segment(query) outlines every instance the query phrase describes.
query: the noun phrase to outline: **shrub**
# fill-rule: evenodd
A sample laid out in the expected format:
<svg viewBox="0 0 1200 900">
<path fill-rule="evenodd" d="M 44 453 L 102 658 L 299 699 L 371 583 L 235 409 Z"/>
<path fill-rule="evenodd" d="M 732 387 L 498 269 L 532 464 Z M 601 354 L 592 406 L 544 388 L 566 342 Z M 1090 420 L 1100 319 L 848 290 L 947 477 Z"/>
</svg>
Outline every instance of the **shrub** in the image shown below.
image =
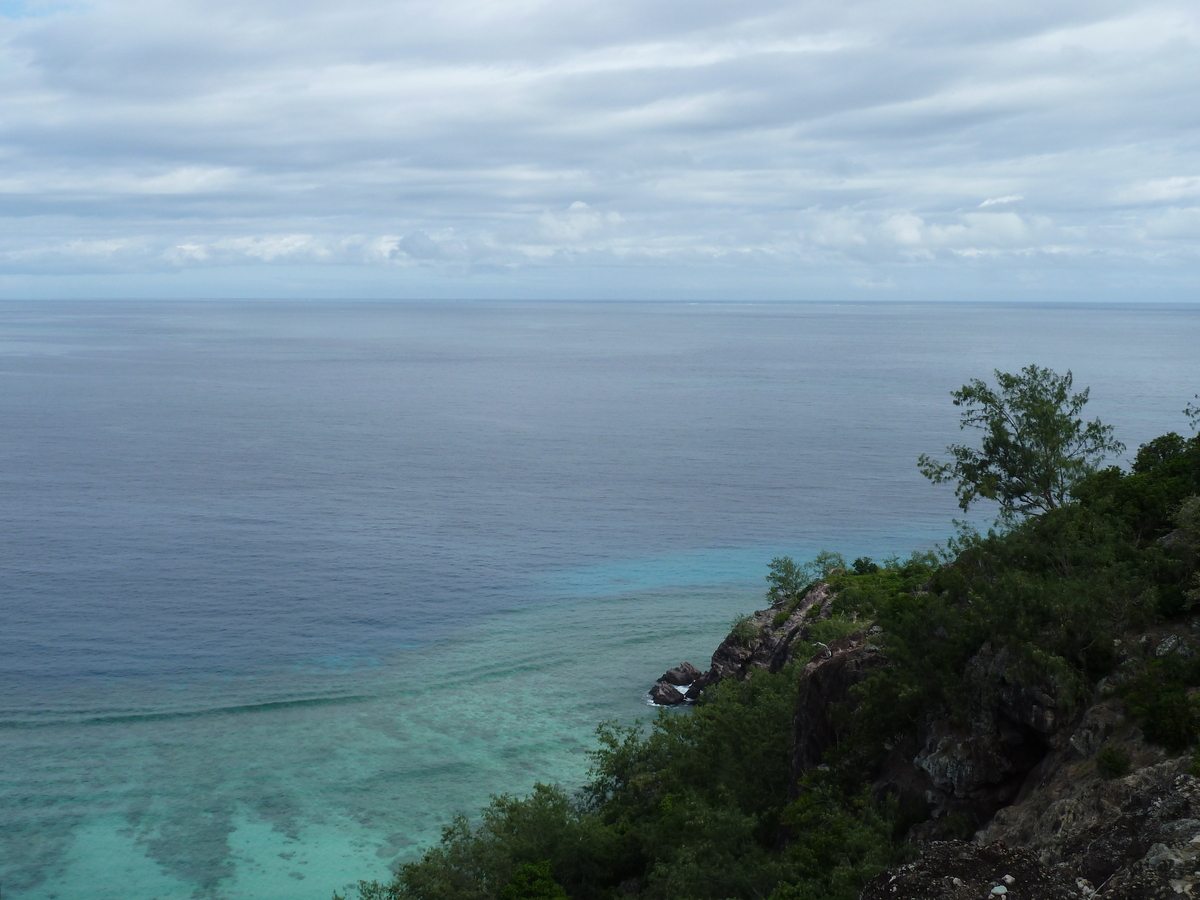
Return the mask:
<svg viewBox="0 0 1200 900">
<path fill-rule="evenodd" d="M 1173 755 L 1181 753 L 1195 740 L 1200 729 L 1195 704 L 1183 690 L 1174 690 L 1160 696 L 1148 704 L 1143 732 L 1147 741 L 1161 746 Z"/>
<path fill-rule="evenodd" d="M 563 887 L 554 880 L 550 861 L 545 860 L 537 863 L 525 863 L 518 867 L 511 881 L 501 892 L 499 900 L 570 900 Z"/>
<path fill-rule="evenodd" d="M 759 626 L 755 624 L 754 617 L 748 613 L 735 617 L 730 627 L 730 633 L 740 644 L 745 645 L 757 638 L 760 634 Z"/>
<path fill-rule="evenodd" d="M 1096 766 L 1100 775 L 1106 779 L 1112 779 L 1124 776 L 1130 771 L 1130 758 L 1127 750 L 1109 745 L 1105 745 L 1098 753 L 1096 759 Z"/>
<path fill-rule="evenodd" d="M 874 574 L 880 571 L 880 567 L 876 564 L 868 557 L 860 557 L 855 559 L 852 565 L 854 573 L 860 575 L 865 575 Z"/>
<path fill-rule="evenodd" d="M 826 644 L 831 643 L 862 628 L 861 623 L 844 616 L 834 616 L 828 619 L 812 624 L 810 631 L 810 640 Z"/>
</svg>

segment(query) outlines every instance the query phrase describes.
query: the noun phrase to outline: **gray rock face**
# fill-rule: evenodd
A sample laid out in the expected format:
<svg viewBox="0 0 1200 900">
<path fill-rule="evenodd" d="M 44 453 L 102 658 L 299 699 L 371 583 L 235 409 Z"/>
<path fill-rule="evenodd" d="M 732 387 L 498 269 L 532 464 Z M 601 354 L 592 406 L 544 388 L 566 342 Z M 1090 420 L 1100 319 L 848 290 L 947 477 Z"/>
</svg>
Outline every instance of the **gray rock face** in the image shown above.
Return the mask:
<svg viewBox="0 0 1200 900">
<path fill-rule="evenodd" d="M 807 771 L 819 764 L 827 750 L 838 742 L 849 724 L 849 716 L 837 714 L 850 711 L 840 708 L 851 699 L 851 689 L 865 678 L 872 671 L 887 664 L 886 659 L 863 631 L 851 634 L 832 643 L 805 666 L 799 678 L 797 703 L 793 720 L 793 743 L 790 762 L 794 784 Z"/>
<path fill-rule="evenodd" d="M 713 654 L 710 669 L 704 676 L 706 686 L 726 678 L 745 680 L 757 669 L 776 673 L 794 659 L 794 645 L 805 640 L 807 626 L 830 616 L 829 604 L 834 594 L 826 583 L 818 583 L 792 608 L 777 606 L 757 611 L 749 617 L 743 627 L 730 633 Z"/>
<path fill-rule="evenodd" d="M 698 679 L 691 684 L 686 694 L 686 699 L 695 701 L 694 700 L 698 699 L 705 689 L 712 684 L 716 683 L 719 679 L 715 674 L 710 671 L 701 675 Z"/>
<path fill-rule="evenodd" d="M 1186 759 L 1175 759 L 1144 767 L 1121 779 L 1110 781 L 1086 779 L 1072 790 L 1056 793 L 1043 812 L 1041 826 L 1025 839 L 1043 859 L 1073 873 L 1096 888 L 1095 900 L 1137 900 L 1200 895 L 1200 781 L 1185 772 Z M 1003 820 L 986 832 L 985 837 L 1005 833 Z M 1019 821 L 1019 816 L 1009 815 L 1008 822 Z"/>
<path fill-rule="evenodd" d="M 1023 898 L 1075 898 L 1095 900 L 1167 900 L 1200 895 L 1200 780 L 1180 771 L 1186 761 L 1176 759 L 1146 767 L 1118 781 L 1106 782 L 1085 778 L 1082 786 L 1041 805 L 1049 821 L 1033 835 L 1025 835 L 1022 850 L 1012 850 L 995 836 L 1002 833 L 1021 839 L 1012 826 L 1019 816 L 998 819 L 975 843 L 951 842 L 929 844 L 918 862 L 885 872 L 872 881 L 862 895 L 863 900 L 955 900 L 993 896 L 997 886 L 1004 885 L 1003 900 Z M 1001 880 L 1004 873 L 1013 876 L 1012 884 Z"/>
<path fill-rule="evenodd" d="M 1166 758 L 1162 750 L 1146 744 L 1134 722 L 1129 721 L 1120 698 L 1106 696 L 1104 680 L 1097 688 L 1091 705 L 1067 717 L 1052 685 L 1019 686 L 1006 678 L 1003 660 L 983 652 L 973 663 L 992 676 L 990 689 L 979 697 L 969 724 L 955 728 L 948 719 L 929 722 L 922 738 L 903 751 L 930 783 L 934 815 L 969 810 L 976 819 L 1001 798 L 1000 785 L 1020 783 L 1013 801 L 1001 807 L 971 843 L 928 844 L 919 862 L 884 873 L 867 887 L 863 900 L 880 900 L 884 897 L 953 900 L 966 897 L 1019 898 L 1023 877 L 1014 870 L 1015 881 L 999 894 L 992 862 L 999 859 L 1010 865 L 1011 846 L 1043 866 L 1026 869 L 1026 876 L 1046 879 L 1031 896 L 1072 897 L 1081 900 L 1162 900 L 1200 896 L 1200 781 L 1189 773 L 1189 757 Z M 996 756 L 1005 728 L 1019 731 L 1026 752 L 1042 747 L 1042 757 L 1030 768 L 1010 758 L 1007 763 Z M 1132 769 L 1126 777 L 1103 778 L 1095 756 L 1107 745 L 1120 749 Z M 1150 656 L 1166 643 L 1168 653 L 1187 652 L 1186 640 L 1171 642 L 1162 630 L 1129 643 Z M 937 818 L 914 829 L 912 837 L 937 833 Z"/>
<path fill-rule="evenodd" d="M 1059 687 L 1051 683 L 1022 685 L 1008 675 L 1012 662 L 1005 654 L 997 654 L 985 646 L 968 664 L 967 679 L 976 686 L 963 715 L 951 716 L 948 711 L 932 711 L 916 724 L 912 731 L 895 741 L 874 782 L 877 795 L 898 795 L 908 807 L 925 806 L 931 819 L 914 827 L 909 839 L 921 841 L 954 836 L 984 825 L 999 810 L 1015 801 L 1031 775 L 1060 743 L 1066 745 L 1065 721 L 1058 704 Z"/>
<path fill-rule="evenodd" d="M 958 841 L 946 841 L 929 844 L 920 859 L 913 863 L 884 872 L 870 882 L 861 894 L 861 900 L 1078 900 L 1082 895 L 1069 873 L 1050 869 L 1028 850 L 1006 848 L 1001 845 L 985 846 Z"/>
</svg>

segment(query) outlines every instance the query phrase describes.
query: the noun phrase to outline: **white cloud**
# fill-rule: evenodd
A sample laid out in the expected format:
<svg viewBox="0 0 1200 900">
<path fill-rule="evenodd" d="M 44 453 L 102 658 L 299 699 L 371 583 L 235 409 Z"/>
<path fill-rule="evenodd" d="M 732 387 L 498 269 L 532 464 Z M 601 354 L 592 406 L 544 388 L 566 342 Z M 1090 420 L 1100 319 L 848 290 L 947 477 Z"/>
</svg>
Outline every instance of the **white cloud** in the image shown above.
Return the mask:
<svg viewBox="0 0 1200 900">
<path fill-rule="evenodd" d="M 565 212 L 543 212 L 539 218 L 540 232 L 545 239 L 554 244 L 575 244 L 587 238 L 594 237 L 623 221 L 619 213 L 612 211 L 604 213 L 592 209 L 585 201 L 573 201 Z"/>
<path fill-rule="evenodd" d="M 696 265 L 721 266 L 735 285 L 738 272 L 783 271 L 875 285 L 892 277 L 858 272 L 862 266 L 905 266 L 907 272 L 1058 264 L 1067 257 L 1146 267 L 1189 263 L 1200 177 L 1193 99 L 1200 91 L 1200 10 L 1184 2 L 985 0 L 983 7 L 933 0 L 914 8 L 878 0 L 677 4 L 626 0 L 443 0 L 363 0 L 351 5 L 213 0 L 104 0 L 84 6 L 38 6 L 39 15 L 7 20 L 0 43 L 0 273 L 187 271 L 237 265 L 373 267 L 383 273 L 424 268 L 458 279 L 487 266 L 519 283 L 527 272 L 596 264 L 634 291 L 644 265 L 689 279 Z"/>
<path fill-rule="evenodd" d="M 1024 199 L 1023 195 L 1017 194 L 994 198 L 987 199 L 980 203 L 978 207 L 983 208 L 996 205 L 1006 204 L 1019 201 Z"/>
<path fill-rule="evenodd" d="M 1118 192 L 1117 197 L 1120 202 L 1140 204 L 1155 204 L 1175 201 L 1180 199 L 1200 196 L 1200 176 L 1176 176 L 1172 177 L 1149 180 L 1129 186 Z"/>
</svg>

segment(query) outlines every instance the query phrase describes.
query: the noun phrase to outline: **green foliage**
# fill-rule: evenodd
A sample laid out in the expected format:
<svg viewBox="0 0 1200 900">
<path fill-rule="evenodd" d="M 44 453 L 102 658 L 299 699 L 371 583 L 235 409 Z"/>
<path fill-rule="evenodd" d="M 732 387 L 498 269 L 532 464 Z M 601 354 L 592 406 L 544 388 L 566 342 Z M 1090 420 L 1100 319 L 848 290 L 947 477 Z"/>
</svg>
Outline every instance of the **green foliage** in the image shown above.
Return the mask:
<svg viewBox="0 0 1200 900">
<path fill-rule="evenodd" d="M 803 840 L 796 840 L 785 852 L 789 865 L 789 878 L 772 893 L 770 900 L 807 900 L 812 897 L 827 900 L 857 900 L 868 882 L 881 871 L 906 860 L 905 849 L 893 839 L 897 811 L 894 801 L 883 806 L 872 799 L 866 789 L 849 794 L 839 787 L 823 772 L 815 771 L 802 780 L 800 797 L 785 812 L 785 822 L 795 835 L 803 835 Z"/>
<path fill-rule="evenodd" d="M 1184 499 L 1174 517 L 1174 521 L 1177 527 L 1177 538 L 1186 549 L 1193 555 L 1200 555 L 1200 496 L 1194 495 Z"/>
<path fill-rule="evenodd" d="M 871 674 L 860 689 L 863 710 L 856 740 L 864 757 L 879 753 L 881 745 L 906 729 L 924 711 L 941 708 L 965 717 L 983 679 L 1001 674 L 1009 681 L 1037 688 L 1057 697 L 1065 712 L 1088 696 L 1093 683 L 1116 666 L 1113 638 L 1153 622 L 1173 584 L 1178 585 L 1182 572 L 1179 559 L 1158 544 L 1139 545 L 1123 522 L 1076 504 L 1021 521 L 1003 533 L 959 534 L 952 563 L 922 577 L 920 567 L 888 569 L 874 576 L 853 577 L 834 603 L 835 611 L 873 617 L 883 629 L 881 640 L 891 667 Z"/>
<path fill-rule="evenodd" d="M 1195 741 L 1200 728 L 1200 714 L 1194 701 L 1183 691 L 1169 691 L 1151 700 L 1145 707 L 1144 735 L 1147 741 L 1160 745 L 1171 754 L 1180 754 Z"/>
<path fill-rule="evenodd" d="M 807 563 L 797 564 L 790 556 L 776 557 L 771 560 L 766 578 L 770 586 L 767 592 L 767 599 L 774 605 L 798 602 L 816 580 L 826 578 L 839 569 L 844 570 L 846 566 L 845 558 L 839 553 L 823 550 Z"/>
<path fill-rule="evenodd" d="M 747 645 L 759 636 L 759 626 L 755 624 L 754 616 L 750 614 L 743 614 L 736 617 L 731 623 L 729 632 L 741 645 Z"/>
<path fill-rule="evenodd" d="M 584 900 L 601 897 L 610 873 L 621 866 L 622 850 L 620 838 L 604 827 L 594 816 L 581 813 L 578 803 L 558 787 L 538 785 L 527 798 L 497 797 L 482 811 L 481 821 L 474 827 L 465 816 L 457 816 L 443 833 L 440 843 L 426 852 L 420 860 L 405 864 L 390 883 L 364 882 L 359 885 L 360 900 L 500 900 L 507 887 L 528 883 L 519 875 L 524 865 L 549 861 L 554 873 L 572 897 Z"/>
<path fill-rule="evenodd" d="M 811 579 L 806 567 L 798 566 L 790 556 L 772 558 L 766 579 L 770 585 L 767 595 L 768 600 L 773 604 L 799 600 Z"/>
<path fill-rule="evenodd" d="M 563 887 L 554 880 L 552 866 L 548 859 L 537 863 L 523 863 L 517 869 L 508 885 L 501 891 L 499 900 L 570 900 Z"/>
<path fill-rule="evenodd" d="M 1097 770 L 1105 779 L 1113 779 L 1129 774 L 1131 761 L 1127 749 L 1106 745 L 1097 753 L 1096 762 Z"/>
<path fill-rule="evenodd" d="M 815 623 L 809 628 L 810 641 L 828 644 L 857 631 L 862 630 L 863 626 L 861 622 L 842 615 L 837 615 Z"/>
<path fill-rule="evenodd" d="M 797 670 L 795 666 L 774 675 L 759 673 L 746 682 L 723 682 L 701 700 L 690 716 L 660 715 L 649 737 L 609 726 L 602 732 L 591 784 L 586 790 L 591 805 L 613 829 L 627 836 L 642 856 L 646 898 L 650 899 L 764 897 L 783 884 L 803 884 L 808 890 L 823 886 L 816 896 L 852 898 L 878 870 L 899 857 L 886 811 L 870 804 L 857 788 L 847 793 L 834 784 L 822 784 L 807 805 L 789 809 L 787 763 Z M 785 852 L 778 851 L 783 827 L 791 839 Z"/>
<path fill-rule="evenodd" d="M 808 564 L 808 568 L 816 577 L 829 578 L 840 570 L 844 571 L 848 566 L 843 555 L 837 552 L 822 550 Z"/>
<path fill-rule="evenodd" d="M 918 459 L 921 472 L 935 483 L 956 482 L 956 495 L 964 511 L 978 498 L 997 501 L 1005 519 L 1057 509 L 1067 503 L 1073 486 L 1094 470 L 1107 455 L 1123 453 L 1124 445 L 1113 438 L 1112 428 L 1096 420 L 1086 424 L 1079 416 L 1088 399 L 1088 389 L 1072 394 L 1073 374 L 1062 375 L 1031 364 L 1016 374 L 995 371 L 997 390 L 977 378 L 952 393 L 954 405 L 964 408 L 959 426 L 983 431 L 981 449 L 958 444 L 946 448 L 953 461 L 943 464 L 924 454 Z"/>
<path fill-rule="evenodd" d="M 1108 468 L 1094 474 L 1076 486 L 1075 495 L 1081 503 L 1129 526 L 1136 541 L 1152 540 L 1165 534 L 1171 529 L 1173 518 L 1186 498 L 1200 493 L 1200 435 L 1187 439 L 1170 432 L 1140 447 L 1131 470 L 1127 473 L 1115 468 Z"/>
<path fill-rule="evenodd" d="M 1131 711 L 1142 719 L 1143 733 L 1147 741 L 1160 745 L 1172 754 L 1181 753 L 1200 738 L 1200 705 L 1193 696 L 1193 689 L 1200 686 L 1200 658 L 1179 653 L 1170 653 L 1163 658 L 1154 660 L 1145 666 L 1135 681 L 1125 692 L 1125 699 Z"/>
<path fill-rule="evenodd" d="M 860 557 L 855 559 L 852 565 L 854 573 L 860 575 L 876 574 L 881 568 L 868 557 Z"/>
</svg>

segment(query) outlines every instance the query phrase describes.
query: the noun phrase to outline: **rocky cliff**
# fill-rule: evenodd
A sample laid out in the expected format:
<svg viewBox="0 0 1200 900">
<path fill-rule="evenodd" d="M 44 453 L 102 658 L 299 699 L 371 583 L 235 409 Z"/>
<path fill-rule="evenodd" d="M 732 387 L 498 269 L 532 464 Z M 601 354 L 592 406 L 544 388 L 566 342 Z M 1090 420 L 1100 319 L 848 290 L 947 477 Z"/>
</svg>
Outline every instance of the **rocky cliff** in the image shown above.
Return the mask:
<svg viewBox="0 0 1200 900">
<path fill-rule="evenodd" d="M 1008 654 L 985 644 L 967 663 L 962 680 L 970 687 L 965 709 L 929 711 L 895 740 L 873 770 L 872 790 L 877 797 L 893 797 L 916 814 L 907 838 L 922 851 L 915 863 L 883 873 L 865 888 L 863 900 L 958 900 L 962 898 L 1093 898 L 1097 900 L 1134 900 L 1200 895 L 1200 783 L 1191 773 L 1192 761 L 1148 743 L 1116 690 L 1137 661 L 1192 656 L 1199 645 L 1200 616 L 1125 637 L 1116 644 L 1121 666 L 1094 686 L 1089 701 L 1071 702 L 1064 687 L 1049 676 L 1031 680 Z M 859 708 L 855 686 L 888 664 L 879 628 L 870 623 L 826 645 L 812 643 L 811 629 L 829 616 L 834 592 L 820 583 L 792 607 L 771 607 L 745 619 L 719 646 L 706 673 L 690 667 L 663 676 L 668 680 L 690 679 L 689 698 L 724 678 L 746 679 L 756 670 L 779 672 L 802 652 L 811 656 L 800 660 L 790 759 L 793 786 L 847 736 Z"/>
<path fill-rule="evenodd" d="M 709 670 L 701 672 L 688 661 L 665 673 L 650 691 L 651 698 L 657 705 L 675 705 L 698 698 L 705 689 L 725 678 L 747 679 L 755 670 L 777 672 L 793 661 L 798 647 L 808 648 L 809 633 L 815 623 L 829 618 L 832 591 L 826 583 L 818 583 L 797 602 L 779 604 L 744 617 L 713 653 Z M 681 692 L 673 687 L 685 688 Z"/>
</svg>

